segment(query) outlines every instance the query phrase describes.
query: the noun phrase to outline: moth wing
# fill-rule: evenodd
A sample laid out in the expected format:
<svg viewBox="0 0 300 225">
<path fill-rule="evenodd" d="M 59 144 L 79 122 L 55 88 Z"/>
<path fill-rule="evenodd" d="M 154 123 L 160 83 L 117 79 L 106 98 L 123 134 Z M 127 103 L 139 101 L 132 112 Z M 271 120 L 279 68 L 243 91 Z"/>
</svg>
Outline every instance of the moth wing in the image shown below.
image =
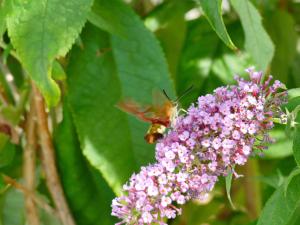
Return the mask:
<svg viewBox="0 0 300 225">
<path fill-rule="evenodd" d="M 133 115 L 140 119 L 140 120 L 148 122 L 152 122 L 152 118 L 155 118 L 155 114 L 153 106 L 149 105 L 141 105 L 130 99 L 126 99 L 121 101 L 116 104 L 116 107 L 122 110 L 123 111 Z"/>
<path fill-rule="evenodd" d="M 168 111 L 172 106 L 173 105 L 170 99 L 161 91 L 154 89 L 152 93 L 153 99 L 153 110 L 157 118 L 166 119 L 166 120 L 169 119 Z"/>
</svg>

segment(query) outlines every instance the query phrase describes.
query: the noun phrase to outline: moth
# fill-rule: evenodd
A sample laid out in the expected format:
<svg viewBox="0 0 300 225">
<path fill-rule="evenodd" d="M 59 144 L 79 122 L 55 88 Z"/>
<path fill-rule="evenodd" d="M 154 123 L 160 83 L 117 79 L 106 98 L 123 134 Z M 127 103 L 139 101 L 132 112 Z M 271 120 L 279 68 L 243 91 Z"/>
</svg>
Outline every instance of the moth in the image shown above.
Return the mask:
<svg viewBox="0 0 300 225">
<path fill-rule="evenodd" d="M 142 121 L 147 122 L 151 124 L 144 138 L 149 144 L 153 144 L 158 140 L 162 138 L 164 133 L 167 128 L 174 124 L 178 115 L 178 103 L 179 99 L 192 90 L 192 86 L 186 90 L 183 94 L 174 101 L 170 99 L 165 90 L 162 91 L 163 95 L 157 95 L 154 99 L 155 103 L 151 105 L 147 105 L 143 106 L 139 104 L 132 100 L 125 100 L 118 103 L 117 106 L 120 109 L 130 114 L 133 114 L 134 116 Z"/>
</svg>

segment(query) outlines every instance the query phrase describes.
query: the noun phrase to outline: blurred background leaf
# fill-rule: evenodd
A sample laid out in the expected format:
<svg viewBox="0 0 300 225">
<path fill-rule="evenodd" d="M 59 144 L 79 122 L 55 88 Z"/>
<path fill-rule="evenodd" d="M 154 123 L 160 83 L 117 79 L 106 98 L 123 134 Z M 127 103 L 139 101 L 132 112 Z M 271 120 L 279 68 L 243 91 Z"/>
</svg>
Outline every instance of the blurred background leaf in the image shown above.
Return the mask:
<svg viewBox="0 0 300 225">
<path fill-rule="evenodd" d="M 257 66 L 257 69 L 265 71 L 266 70 L 274 55 L 274 50 L 275 48 L 269 36 L 265 30 L 262 23 L 262 19 L 259 13 L 253 4 L 249 0 L 244 1 L 234 0 L 230 1 L 240 18 L 245 34 L 245 48 L 251 55 Z"/>
<path fill-rule="evenodd" d="M 201 4 L 202 9 L 210 24 L 219 36 L 227 46 L 233 50 L 236 50 L 236 47 L 232 41 L 226 29 L 225 25 L 223 21 L 222 12 L 222 7 L 221 9 L 222 4 L 222 0 L 199 0 Z"/>
<path fill-rule="evenodd" d="M 276 190 L 272 196 L 267 202 L 263 211 L 258 221 L 257 225 L 285 225 L 283 224 L 290 225 L 297 224 L 295 222 L 299 216 L 299 207 L 300 201 L 299 197 L 300 185 L 300 175 L 296 175 L 292 180 L 287 183 Z"/>
</svg>

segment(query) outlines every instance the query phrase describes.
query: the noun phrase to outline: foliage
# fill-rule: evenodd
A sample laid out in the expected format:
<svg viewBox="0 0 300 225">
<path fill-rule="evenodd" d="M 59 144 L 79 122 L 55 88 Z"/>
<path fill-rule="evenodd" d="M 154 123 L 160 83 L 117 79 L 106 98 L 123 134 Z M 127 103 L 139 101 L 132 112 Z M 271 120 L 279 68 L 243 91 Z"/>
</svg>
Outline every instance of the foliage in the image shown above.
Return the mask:
<svg viewBox="0 0 300 225">
<path fill-rule="evenodd" d="M 286 84 L 290 101 L 282 107 L 287 117 L 276 119 L 277 124 L 270 135 L 278 141 L 271 144 L 265 154 L 253 156 L 250 163 L 243 167 L 235 167 L 236 172 L 245 176 L 237 179 L 231 172 L 225 179 L 221 179 L 205 201 L 189 202 L 184 206 L 183 214 L 174 220 L 165 221 L 169 224 L 204 224 L 223 225 L 228 224 L 291 225 L 300 223 L 299 210 L 300 121 L 298 113 L 300 108 L 300 51 L 299 47 L 300 3 L 295 0 L 188 0 L 184 1 L 166 0 L 38 0 L 1 0 L 0 5 L 0 192 L 0 225 L 17 225 L 30 224 L 27 201 L 32 198 L 41 224 L 54 225 L 65 224 L 51 190 L 47 173 L 48 167 L 57 170 L 68 206 L 76 224 L 114 224 L 117 220 L 111 216 L 111 200 L 120 194 L 123 184 L 127 182 L 131 174 L 139 172 L 141 167 L 153 163 L 155 154 L 154 145 L 147 144 L 143 139 L 149 125 L 115 107 L 118 102 L 134 100 L 142 105 L 147 105 L 156 101 L 155 92 L 164 89 L 170 98 L 175 99 L 193 85 L 193 90 L 180 99 L 180 107 L 185 109 L 201 95 L 209 93 L 217 87 L 234 83 L 234 74 L 245 76 L 244 69 L 252 65 Z M 35 99 L 40 91 L 46 103 L 40 106 L 45 110 L 47 129 L 41 132 L 41 119 Z M 56 164 L 45 166 L 44 149 L 48 147 L 54 151 Z M 25 156 L 28 149 L 33 149 L 33 156 Z M 30 176 L 35 180 L 34 185 L 29 185 Z M 44 143 L 48 133 L 50 145 Z M 32 118 L 33 132 L 29 133 Z M 32 168 L 29 178 L 25 173 Z"/>
</svg>

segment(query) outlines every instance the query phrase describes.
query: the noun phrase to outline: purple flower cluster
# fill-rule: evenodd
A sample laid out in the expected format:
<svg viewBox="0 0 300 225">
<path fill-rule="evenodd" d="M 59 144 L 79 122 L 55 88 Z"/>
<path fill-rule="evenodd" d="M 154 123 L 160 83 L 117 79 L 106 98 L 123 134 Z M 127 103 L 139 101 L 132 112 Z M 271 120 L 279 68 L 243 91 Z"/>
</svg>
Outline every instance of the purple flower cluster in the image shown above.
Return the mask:
<svg viewBox="0 0 300 225">
<path fill-rule="evenodd" d="M 118 224 L 128 224 L 133 225 L 156 224 L 165 225 L 165 218 L 174 218 L 182 212 L 179 206 L 192 199 L 198 199 L 205 198 L 208 192 L 212 190 L 219 176 L 226 176 L 229 170 L 233 171 L 233 165 L 244 165 L 253 150 L 266 150 L 266 143 L 272 141 L 267 132 L 273 127 L 273 118 L 281 116 L 280 105 L 285 102 L 287 92 L 277 92 L 285 86 L 276 80 L 271 86 L 271 75 L 263 83 L 262 78 L 262 72 L 256 72 L 251 68 L 246 70 L 252 80 L 248 81 L 241 78 L 236 78 L 238 85 L 229 86 L 217 88 L 214 93 L 199 97 L 197 104 L 190 106 L 186 114 L 178 117 L 169 132 L 156 144 L 156 157 L 157 163 L 142 168 L 138 174 L 132 175 L 128 184 L 123 186 L 124 194 L 120 197 L 114 199 L 112 205 L 112 215 L 116 216 L 122 220 Z"/>
</svg>

